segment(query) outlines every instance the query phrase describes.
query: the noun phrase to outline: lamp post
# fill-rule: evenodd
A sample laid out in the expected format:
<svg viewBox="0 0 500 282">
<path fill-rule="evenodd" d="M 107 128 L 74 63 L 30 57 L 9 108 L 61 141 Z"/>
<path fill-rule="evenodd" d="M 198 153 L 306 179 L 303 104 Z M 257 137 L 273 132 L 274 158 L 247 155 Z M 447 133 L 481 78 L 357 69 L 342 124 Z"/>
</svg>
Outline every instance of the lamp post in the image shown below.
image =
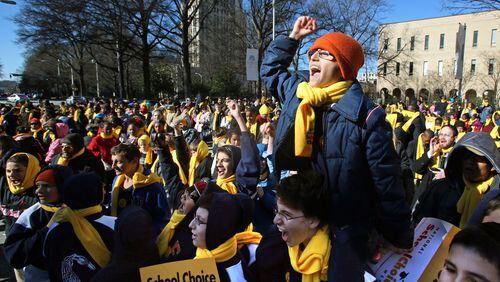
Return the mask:
<svg viewBox="0 0 500 282">
<path fill-rule="evenodd" d="M 96 62 L 93 58 L 92 61 L 92 63 L 95 63 L 96 73 L 96 88 L 97 96 L 99 99 L 100 95 L 99 80 L 98 65 L 97 60 Z"/>
<path fill-rule="evenodd" d="M 75 93 L 74 82 L 73 70 L 72 66 L 70 66 L 71 80 L 71 86 L 72 96 L 76 95 L 75 94 L 74 91 Z"/>
<path fill-rule="evenodd" d="M 272 3 L 272 38 L 274 41 L 275 37 L 275 0 L 273 0 Z"/>
<path fill-rule="evenodd" d="M 199 73 L 195 72 L 197 73 L 194 73 L 194 74 L 199 76 L 201 81 L 201 85 L 203 86 L 203 76 Z"/>
</svg>

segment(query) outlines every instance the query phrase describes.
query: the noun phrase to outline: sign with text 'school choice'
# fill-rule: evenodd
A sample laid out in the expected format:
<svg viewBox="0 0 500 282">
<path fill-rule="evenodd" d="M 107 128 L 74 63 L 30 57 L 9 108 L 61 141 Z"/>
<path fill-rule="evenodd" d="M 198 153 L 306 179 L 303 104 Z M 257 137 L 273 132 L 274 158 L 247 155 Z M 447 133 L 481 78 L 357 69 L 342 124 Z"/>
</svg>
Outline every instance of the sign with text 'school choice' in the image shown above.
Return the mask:
<svg viewBox="0 0 500 282">
<path fill-rule="evenodd" d="M 141 268 L 140 271 L 141 281 L 144 282 L 219 282 L 220 280 L 214 258 L 207 258 L 205 259 L 197 259 L 180 261 L 155 265 Z"/>
<path fill-rule="evenodd" d="M 455 235 L 460 229 L 447 222 L 433 218 L 423 218 L 414 231 L 414 246 L 411 252 L 401 254 L 390 252 L 384 254 L 378 263 L 369 265 L 375 276 L 378 281 L 386 282 L 393 281 L 437 281 L 438 273 L 442 269 L 451 241 Z"/>
</svg>

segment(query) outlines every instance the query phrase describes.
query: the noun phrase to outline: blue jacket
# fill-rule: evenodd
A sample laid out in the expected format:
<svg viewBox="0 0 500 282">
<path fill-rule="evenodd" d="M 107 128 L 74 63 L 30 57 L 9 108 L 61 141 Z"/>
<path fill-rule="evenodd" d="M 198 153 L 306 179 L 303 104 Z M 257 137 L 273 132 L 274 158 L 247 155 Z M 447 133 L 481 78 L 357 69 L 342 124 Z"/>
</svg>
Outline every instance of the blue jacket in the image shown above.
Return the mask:
<svg viewBox="0 0 500 282">
<path fill-rule="evenodd" d="M 295 157 L 294 150 L 294 124 L 296 111 L 300 102 L 296 95 L 297 85 L 306 79 L 287 70 L 298 47 L 298 41 L 285 37 L 279 37 L 271 43 L 265 54 L 260 73 L 263 81 L 270 92 L 282 102 L 283 108 L 277 127 L 274 161 L 277 173 L 284 169 L 297 170 L 314 169 L 322 172 L 325 176 L 331 198 L 331 203 L 329 211 L 330 224 L 336 229 L 344 230 L 348 237 L 360 235 L 365 236 L 374 225 L 382 235 L 394 245 L 400 247 L 410 247 L 414 238 L 410 226 L 410 209 L 406 203 L 401 178 L 400 160 L 393 147 L 391 126 L 385 121 L 385 112 L 375 105 L 362 91 L 360 84 L 356 81 L 338 103 L 328 106 L 315 108 L 316 118 L 313 153 L 310 159 Z"/>
</svg>

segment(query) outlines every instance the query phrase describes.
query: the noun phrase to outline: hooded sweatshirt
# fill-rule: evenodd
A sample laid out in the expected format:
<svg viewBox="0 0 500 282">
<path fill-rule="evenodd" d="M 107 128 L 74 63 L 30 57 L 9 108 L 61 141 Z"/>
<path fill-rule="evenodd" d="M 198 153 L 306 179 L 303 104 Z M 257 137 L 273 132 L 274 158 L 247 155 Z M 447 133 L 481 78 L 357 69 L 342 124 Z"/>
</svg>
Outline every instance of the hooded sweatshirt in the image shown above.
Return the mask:
<svg viewBox="0 0 500 282">
<path fill-rule="evenodd" d="M 448 157 L 445 169 L 445 179 L 433 181 L 428 188 L 420 197 L 417 202 L 413 216 L 414 223 L 418 223 L 423 217 L 433 217 L 438 218 L 459 226 L 462 215 L 458 210 L 457 205 L 465 188 L 465 184 L 463 179 L 462 164 L 464 153 L 471 150 L 485 156 L 496 172 L 492 184 L 482 193 L 481 198 L 490 191 L 499 189 L 500 185 L 500 177 L 498 173 L 500 170 L 500 155 L 493 140 L 488 133 L 478 132 L 473 133 L 467 133 L 453 148 Z"/>
</svg>

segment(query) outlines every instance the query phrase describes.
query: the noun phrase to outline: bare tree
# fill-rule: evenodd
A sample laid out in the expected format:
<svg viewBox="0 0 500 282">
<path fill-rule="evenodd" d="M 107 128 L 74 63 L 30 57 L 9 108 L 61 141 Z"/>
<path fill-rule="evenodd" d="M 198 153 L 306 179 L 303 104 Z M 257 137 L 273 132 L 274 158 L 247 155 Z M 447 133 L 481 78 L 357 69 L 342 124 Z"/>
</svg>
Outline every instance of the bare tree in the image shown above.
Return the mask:
<svg viewBox="0 0 500 282">
<path fill-rule="evenodd" d="M 441 0 L 443 8 L 449 10 L 459 13 L 468 12 L 473 12 L 493 10 L 500 10 L 500 0 Z"/>
<path fill-rule="evenodd" d="M 492 91 L 491 95 L 492 95 L 495 100 L 495 105 L 498 105 L 499 98 L 498 95 L 500 83 L 500 52 L 492 53 L 487 53 L 481 54 L 482 60 L 487 67 L 488 65 L 487 74 L 480 76 L 481 83 L 484 84 L 488 91 Z"/>
<path fill-rule="evenodd" d="M 160 44 L 168 51 L 180 57 L 183 70 L 183 90 L 185 95 L 192 93 L 192 82 L 191 71 L 190 48 L 197 38 L 204 23 L 216 6 L 218 0 L 170 0 L 163 8 L 161 12 L 165 17 L 155 21 L 156 27 L 163 32 L 164 35 Z"/>
<path fill-rule="evenodd" d="M 89 22 L 85 16 L 87 5 L 86 1 L 45 0 L 27 0 L 22 8 L 20 14 L 13 19 L 18 25 L 18 34 L 19 42 L 25 43 L 28 47 L 45 46 L 48 51 L 52 47 L 58 47 L 60 53 L 49 52 L 49 54 L 69 64 L 73 70 L 77 72 L 79 79 L 80 94 L 85 95 L 87 90 L 85 85 L 84 66 L 89 61 L 85 50 L 88 38 Z"/>
</svg>

